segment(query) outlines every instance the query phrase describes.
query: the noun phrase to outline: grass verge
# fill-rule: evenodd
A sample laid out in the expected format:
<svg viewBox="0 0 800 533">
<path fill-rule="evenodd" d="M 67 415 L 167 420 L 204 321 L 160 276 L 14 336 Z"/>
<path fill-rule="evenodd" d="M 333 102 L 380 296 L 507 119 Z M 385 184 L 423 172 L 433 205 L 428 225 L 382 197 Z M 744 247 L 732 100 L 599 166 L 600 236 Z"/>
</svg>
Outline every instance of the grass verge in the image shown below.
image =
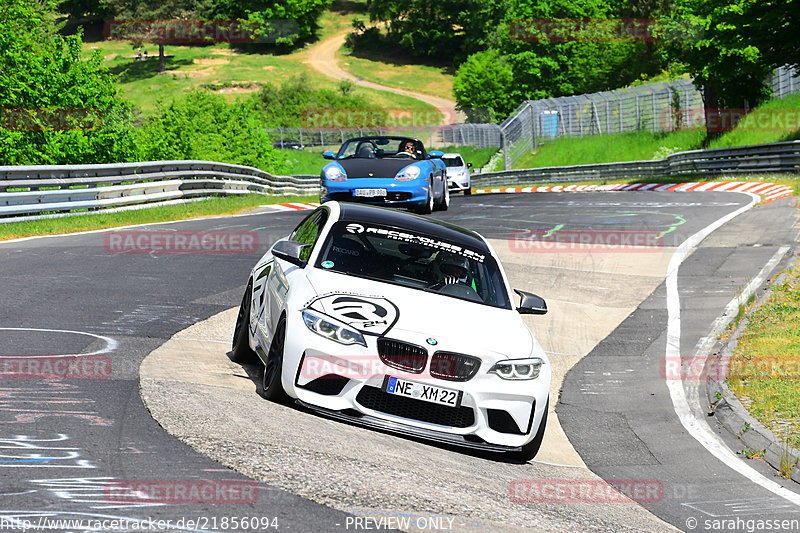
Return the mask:
<svg viewBox="0 0 800 533">
<path fill-rule="evenodd" d="M 562 166 L 643 160 L 662 159 L 672 153 L 699 148 L 705 136 L 705 131 L 697 129 L 684 131 L 656 133 L 643 131 L 623 134 L 560 138 L 542 145 L 537 151 L 527 154 L 518 160 L 513 168 L 537 168 L 553 166 Z"/>
<path fill-rule="evenodd" d="M 152 207 L 139 210 L 127 211 L 113 213 L 101 212 L 79 216 L 5 223 L 0 223 L 0 241 L 17 238 L 40 235 L 51 235 L 94 230 L 139 224 L 189 219 L 217 215 L 236 214 L 263 205 L 290 202 L 311 202 L 318 201 L 318 196 L 268 196 L 256 194 L 228 197 L 215 197 L 200 201 L 176 205 Z"/>
<path fill-rule="evenodd" d="M 793 269 L 786 272 L 786 277 L 783 283 L 772 288 L 773 293 L 764 304 L 749 315 L 747 325 L 735 348 L 731 364 L 732 371 L 728 381 L 730 387 L 741 400 L 753 416 L 774 432 L 788 444 L 796 448 L 800 447 L 800 388 L 797 383 L 800 378 L 800 267 L 796 264 Z"/>
</svg>

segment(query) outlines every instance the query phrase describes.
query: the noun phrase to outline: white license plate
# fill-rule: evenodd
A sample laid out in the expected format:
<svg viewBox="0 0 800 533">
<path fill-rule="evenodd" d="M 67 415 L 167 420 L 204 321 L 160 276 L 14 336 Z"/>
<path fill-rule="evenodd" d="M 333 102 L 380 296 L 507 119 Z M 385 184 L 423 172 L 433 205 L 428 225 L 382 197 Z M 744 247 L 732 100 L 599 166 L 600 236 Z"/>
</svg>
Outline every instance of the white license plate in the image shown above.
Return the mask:
<svg viewBox="0 0 800 533">
<path fill-rule="evenodd" d="M 459 408 L 463 392 L 395 378 L 397 377 L 385 376 L 382 389 L 389 394 L 397 395 Z"/>
<path fill-rule="evenodd" d="M 387 195 L 387 189 L 369 188 L 364 189 L 354 189 L 353 195 L 359 197 L 383 197 Z"/>
</svg>

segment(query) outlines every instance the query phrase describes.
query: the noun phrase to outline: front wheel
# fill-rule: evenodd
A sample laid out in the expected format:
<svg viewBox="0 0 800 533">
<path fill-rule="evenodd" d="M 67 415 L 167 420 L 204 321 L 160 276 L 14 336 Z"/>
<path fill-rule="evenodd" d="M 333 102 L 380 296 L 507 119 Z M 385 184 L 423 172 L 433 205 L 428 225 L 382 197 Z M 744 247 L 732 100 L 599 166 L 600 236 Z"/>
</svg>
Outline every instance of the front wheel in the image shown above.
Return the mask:
<svg viewBox="0 0 800 533">
<path fill-rule="evenodd" d="M 250 348 L 249 339 L 249 325 L 252 295 L 252 281 L 249 281 L 238 312 L 232 344 L 232 349 L 228 354 L 229 359 L 234 362 L 239 364 L 256 362 L 258 358 L 255 352 Z"/>
<path fill-rule="evenodd" d="M 284 317 L 279 322 L 276 328 L 275 334 L 271 343 L 265 364 L 263 379 L 262 396 L 265 399 L 278 402 L 287 397 L 281 382 L 286 322 Z"/>
<path fill-rule="evenodd" d="M 469 196 L 472 194 L 471 185 L 468 185 L 466 189 L 464 189 L 464 194 L 465 196 Z"/>
<path fill-rule="evenodd" d="M 426 203 L 421 206 L 417 211 L 421 214 L 430 214 L 434 209 L 434 204 L 433 191 L 432 184 L 430 184 L 428 190 L 428 194 Z"/>
<path fill-rule="evenodd" d="M 450 192 L 448 187 L 446 183 L 444 185 L 444 191 L 442 200 L 435 206 L 435 210 L 445 211 L 449 208 L 450 202 Z"/>
<path fill-rule="evenodd" d="M 537 454 L 542 443 L 545 431 L 549 407 L 549 396 L 545 406 L 544 413 L 535 437 L 528 443 L 522 446 L 522 449 L 518 452 L 514 452 L 510 454 L 511 458 L 517 460 L 527 462 L 534 458 Z"/>
</svg>

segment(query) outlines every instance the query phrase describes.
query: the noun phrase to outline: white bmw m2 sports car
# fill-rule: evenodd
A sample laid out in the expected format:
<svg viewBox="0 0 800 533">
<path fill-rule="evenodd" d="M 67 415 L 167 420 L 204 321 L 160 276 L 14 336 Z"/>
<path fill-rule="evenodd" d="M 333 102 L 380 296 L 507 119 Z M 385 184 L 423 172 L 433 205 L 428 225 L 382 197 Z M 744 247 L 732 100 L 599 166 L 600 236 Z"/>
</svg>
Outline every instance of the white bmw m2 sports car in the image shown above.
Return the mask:
<svg viewBox="0 0 800 533">
<path fill-rule="evenodd" d="M 289 398 L 322 415 L 389 432 L 459 446 L 507 454 L 514 459 L 528 461 L 538 453 L 546 425 L 551 372 L 547 356 L 521 318 L 520 313 L 541 314 L 548 312 L 543 298 L 517 290 L 522 302 L 515 308 L 510 287 L 494 250 L 480 234 L 447 223 L 390 209 L 332 201 L 311 212 L 288 237 L 275 243 L 251 272 L 238 315 L 230 358 L 239 363 L 260 361 L 264 364 L 263 397 L 273 400 Z"/>
</svg>

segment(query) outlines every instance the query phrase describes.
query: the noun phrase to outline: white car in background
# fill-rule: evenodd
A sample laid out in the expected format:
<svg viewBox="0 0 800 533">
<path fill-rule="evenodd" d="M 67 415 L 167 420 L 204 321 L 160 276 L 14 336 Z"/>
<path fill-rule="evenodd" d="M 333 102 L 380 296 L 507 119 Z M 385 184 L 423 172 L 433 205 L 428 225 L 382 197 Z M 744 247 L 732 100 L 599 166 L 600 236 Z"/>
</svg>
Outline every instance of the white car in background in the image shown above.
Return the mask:
<svg viewBox="0 0 800 533">
<path fill-rule="evenodd" d="M 471 195 L 470 174 L 471 163 L 465 163 L 462 157 L 459 153 L 444 153 L 442 159 L 445 164 L 446 175 L 450 191 L 458 192 L 463 191 L 465 195 Z"/>
<path fill-rule="evenodd" d="M 506 454 L 516 460 L 529 460 L 537 454 L 546 428 L 551 372 L 547 356 L 519 315 L 547 313 L 543 298 L 517 290 L 522 302 L 517 306 L 497 255 L 480 234 L 451 224 L 390 209 L 330 201 L 309 214 L 287 238 L 276 242 L 251 271 L 238 315 L 230 358 L 237 363 L 257 362 L 264 365 L 262 397 L 273 400 L 289 398 L 300 405 L 328 417 L 384 431 L 447 444 Z"/>
</svg>

